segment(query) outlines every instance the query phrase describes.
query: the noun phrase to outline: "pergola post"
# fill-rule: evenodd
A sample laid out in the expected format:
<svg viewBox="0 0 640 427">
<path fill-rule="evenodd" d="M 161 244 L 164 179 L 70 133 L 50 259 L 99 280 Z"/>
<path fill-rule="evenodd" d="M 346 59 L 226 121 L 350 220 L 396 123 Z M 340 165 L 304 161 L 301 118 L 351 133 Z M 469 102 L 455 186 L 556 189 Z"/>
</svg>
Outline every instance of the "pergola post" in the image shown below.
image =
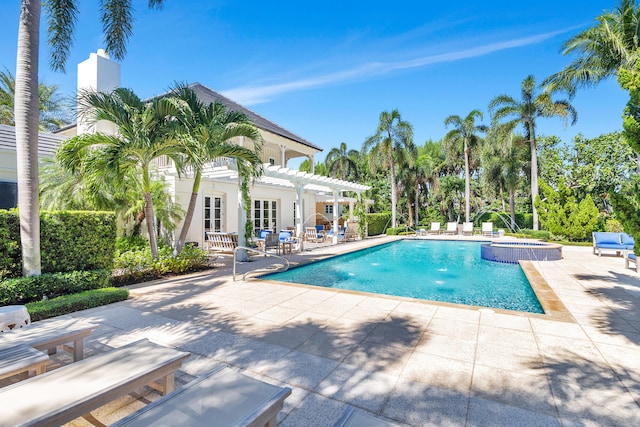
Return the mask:
<svg viewBox="0 0 640 427">
<path fill-rule="evenodd" d="M 338 201 L 339 191 L 337 188 L 331 188 L 334 196 L 333 205 L 333 234 L 332 243 L 337 245 L 338 241 L 339 226 L 338 217 L 338 213 L 339 205 Z"/>
<path fill-rule="evenodd" d="M 303 209 L 303 194 L 304 182 L 296 182 L 296 218 L 294 218 L 296 230 L 296 235 L 300 239 L 301 249 L 303 249 L 303 238 L 304 236 L 303 223 L 305 216 Z"/>
<path fill-rule="evenodd" d="M 238 183 L 237 187 L 238 189 L 237 193 L 238 201 L 238 246 L 246 246 L 245 232 L 246 222 L 247 220 L 245 208 L 244 201 L 241 188 L 242 179 L 239 173 L 238 176 Z M 237 251 L 237 255 L 236 259 L 239 261 L 248 261 L 248 255 L 246 251 L 241 249 Z"/>
</svg>

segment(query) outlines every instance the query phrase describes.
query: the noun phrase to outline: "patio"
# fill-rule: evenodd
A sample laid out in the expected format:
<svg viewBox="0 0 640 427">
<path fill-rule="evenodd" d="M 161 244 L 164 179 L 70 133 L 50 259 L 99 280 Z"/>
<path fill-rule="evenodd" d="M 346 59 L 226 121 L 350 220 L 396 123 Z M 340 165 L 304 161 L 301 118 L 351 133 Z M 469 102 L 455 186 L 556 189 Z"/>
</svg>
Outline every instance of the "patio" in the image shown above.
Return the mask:
<svg viewBox="0 0 640 427">
<path fill-rule="evenodd" d="M 467 426 L 503 425 L 540 426 L 625 426 L 640 424 L 640 275 L 624 268 L 623 258 L 591 255 L 591 247 L 564 247 L 564 260 L 535 264 L 572 315 L 576 322 L 555 321 L 539 316 L 475 309 L 454 305 L 258 281 L 232 282 L 228 258 L 215 271 L 134 286 L 128 301 L 72 314 L 101 325 L 86 341 L 86 357 L 144 338 L 191 353 L 176 379 L 176 388 L 222 363 L 258 379 L 294 389 L 279 418 L 282 426 L 332 426 L 347 404 L 402 425 Z M 138 395 L 119 400 L 92 413 L 88 420 L 78 419 L 70 425 L 109 424 L 160 396 L 151 389 L 142 389 Z M 320 248 L 287 257 L 294 263 L 369 243 L 365 241 Z M 274 261 L 258 256 L 238 269 L 243 272 Z M 62 353 L 53 357 L 60 363 L 70 363 Z"/>
</svg>

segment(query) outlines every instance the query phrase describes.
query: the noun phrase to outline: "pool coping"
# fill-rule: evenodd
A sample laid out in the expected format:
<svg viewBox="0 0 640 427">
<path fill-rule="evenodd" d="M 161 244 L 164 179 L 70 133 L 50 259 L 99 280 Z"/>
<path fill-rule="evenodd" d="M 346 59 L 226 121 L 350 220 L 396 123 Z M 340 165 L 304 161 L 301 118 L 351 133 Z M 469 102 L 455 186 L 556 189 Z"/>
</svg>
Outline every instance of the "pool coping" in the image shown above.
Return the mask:
<svg viewBox="0 0 640 427">
<path fill-rule="evenodd" d="M 256 277 L 251 278 L 263 281 L 267 283 L 311 289 L 326 289 L 334 292 L 357 295 L 373 296 L 392 300 L 416 302 L 422 304 L 458 308 L 476 311 L 492 312 L 523 317 L 532 317 L 571 323 L 576 323 L 576 321 L 538 269 L 533 261 L 518 261 L 545 314 L 534 313 L 480 306 L 459 304 L 441 301 L 427 300 L 409 297 L 396 296 L 376 293 L 334 288 L 326 288 L 319 286 L 273 280 Z M 291 263 L 291 268 L 296 268 L 342 255 L 362 250 L 367 248 L 357 247 L 359 248 L 346 248 L 330 254 L 325 254 Z M 377 243 L 366 247 L 371 248 L 387 244 L 399 240 L 416 240 L 418 239 L 397 238 Z M 440 240 L 447 241 L 447 239 L 428 239 L 432 240 Z M 478 242 L 478 240 L 467 240 Z"/>
</svg>

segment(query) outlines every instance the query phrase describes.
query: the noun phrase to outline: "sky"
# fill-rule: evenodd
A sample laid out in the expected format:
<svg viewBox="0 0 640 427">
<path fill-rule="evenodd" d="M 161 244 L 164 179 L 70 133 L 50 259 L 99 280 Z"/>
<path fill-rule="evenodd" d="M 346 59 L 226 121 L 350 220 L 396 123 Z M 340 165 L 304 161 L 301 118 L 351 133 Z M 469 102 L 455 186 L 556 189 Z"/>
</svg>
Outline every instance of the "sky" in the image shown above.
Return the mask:
<svg viewBox="0 0 640 427">
<path fill-rule="evenodd" d="M 166 0 L 162 10 L 148 10 L 146 0 L 133 0 L 135 22 L 126 57 L 121 63 L 121 83 L 145 99 L 164 92 L 175 82 L 201 82 L 325 150 L 315 158 L 322 161 L 329 150 L 344 141 L 350 149 L 360 149 L 365 139 L 375 133 L 381 112 L 396 109 L 414 128 L 414 143 L 421 145 L 429 139 L 438 140 L 446 134 L 444 119 L 453 114 L 463 117 L 476 108 L 484 113 L 484 124 L 489 124 L 488 103 L 502 93 L 519 99 L 521 82 L 530 74 L 539 82 L 565 67 L 573 59 L 560 54 L 563 41 L 594 24 L 597 16 L 617 5 L 616 1 L 569 0 L 436 2 L 396 0 L 302 2 L 298 1 L 246 2 L 222 0 Z M 571 102 L 578 112 L 578 122 L 566 128 L 562 119 L 542 119 L 538 124 L 538 135 L 556 135 L 569 145 L 576 134 L 592 137 L 621 129 L 621 114 L 628 97 L 611 77 L 594 88 L 580 90 Z M 41 16 L 40 79 L 50 85 L 57 84 L 62 95 L 75 97 L 78 64 L 104 45 L 96 1 L 79 1 L 80 11 L 65 74 L 52 71 L 48 64 L 50 51 L 46 42 L 46 15 Z M 19 0 L 0 0 L 0 67 L 15 73 Z M 293 161 L 288 166 L 296 168 L 300 162 Z"/>
</svg>

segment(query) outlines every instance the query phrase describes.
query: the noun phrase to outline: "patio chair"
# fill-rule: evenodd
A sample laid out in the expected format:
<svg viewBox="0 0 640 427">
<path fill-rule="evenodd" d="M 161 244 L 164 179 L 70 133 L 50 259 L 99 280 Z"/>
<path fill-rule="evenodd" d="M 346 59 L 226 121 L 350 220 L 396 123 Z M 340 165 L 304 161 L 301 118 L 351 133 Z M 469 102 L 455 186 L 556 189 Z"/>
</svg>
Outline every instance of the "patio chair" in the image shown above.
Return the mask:
<svg viewBox="0 0 640 427">
<path fill-rule="evenodd" d="M 287 253 L 287 249 L 290 253 L 293 250 L 300 250 L 300 242 L 299 238 L 295 237 L 293 230 L 281 230 L 279 234 L 279 242 L 283 253 Z"/>
<path fill-rule="evenodd" d="M 448 222 L 447 225 L 447 230 L 446 228 L 445 234 L 450 235 L 455 235 L 458 233 L 457 229 L 458 223 L 456 222 Z"/>
<path fill-rule="evenodd" d="M 631 251 L 625 253 L 625 269 L 629 269 L 630 267 L 630 263 L 634 263 L 634 268 L 633 268 L 637 273 L 637 258 L 635 253 Z"/>
<path fill-rule="evenodd" d="M 483 222 L 482 225 L 482 235 L 488 237 L 493 237 L 493 223 L 491 222 Z"/>
<path fill-rule="evenodd" d="M 440 222 L 432 222 L 431 225 L 431 227 L 429 231 L 429 234 L 441 234 L 441 226 Z"/>
<path fill-rule="evenodd" d="M 473 223 L 471 222 L 464 222 L 463 224 L 462 231 L 462 235 L 466 235 L 470 236 L 473 235 Z"/>
<path fill-rule="evenodd" d="M 305 229 L 305 233 L 304 237 L 307 242 L 312 242 L 317 243 L 322 241 L 323 240 L 323 236 L 317 232 L 316 228 L 314 227 L 306 227 Z"/>
<path fill-rule="evenodd" d="M 268 233 L 265 238 L 264 242 L 264 246 L 263 251 L 267 252 L 271 249 L 275 249 L 276 253 L 280 255 L 280 243 L 279 236 L 274 233 Z"/>
</svg>

